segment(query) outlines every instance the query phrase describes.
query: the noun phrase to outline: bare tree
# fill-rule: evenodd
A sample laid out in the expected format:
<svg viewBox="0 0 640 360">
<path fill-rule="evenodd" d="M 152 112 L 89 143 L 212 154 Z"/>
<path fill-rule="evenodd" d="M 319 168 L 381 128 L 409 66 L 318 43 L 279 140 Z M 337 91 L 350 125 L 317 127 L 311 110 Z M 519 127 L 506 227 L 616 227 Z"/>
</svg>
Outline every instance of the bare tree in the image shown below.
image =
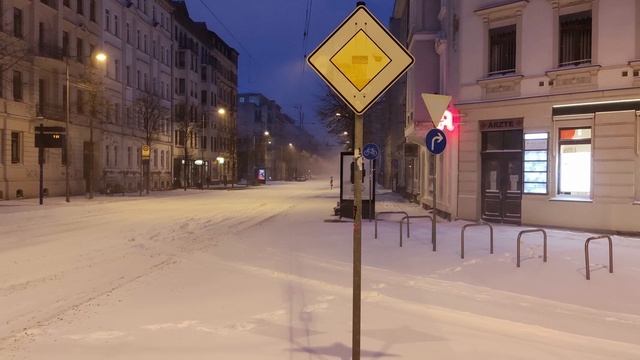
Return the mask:
<svg viewBox="0 0 640 360">
<path fill-rule="evenodd" d="M 355 117 L 353 112 L 336 93 L 327 87 L 325 87 L 325 93 L 318 98 L 318 105 L 316 109 L 316 114 L 324 124 L 330 134 L 341 136 L 346 131 L 351 134 Z"/>
<path fill-rule="evenodd" d="M 136 99 L 134 103 L 134 111 L 141 123 L 144 134 L 144 143 L 151 148 L 154 140 L 156 140 L 163 129 L 163 123 L 166 119 L 168 115 L 168 111 L 162 104 L 161 99 L 157 94 L 150 92 L 144 92 L 141 96 Z M 146 193 L 149 194 L 150 182 L 150 165 L 148 160 L 143 163 L 144 179 Z"/>
<path fill-rule="evenodd" d="M 85 174 L 86 188 L 91 200 L 93 197 L 95 178 L 94 164 L 95 158 L 94 131 L 96 124 L 100 124 L 104 119 L 106 113 L 105 109 L 110 105 L 105 96 L 102 84 L 102 78 L 98 73 L 96 69 L 92 67 L 88 67 L 80 76 L 76 84 L 81 89 L 86 90 L 88 95 L 85 101 L 88 106 L 89 114 L 88 118 L 90 134 L 88 149 L 83 149 L 83 158 L 86 150 L 86 162 L 84 167 L 88 173 Z"/>
<path fill-rule="evenodd" d="M 188 147 L 189 143 L 189 137 L 193 129 L 193 124 L 187 112 L 187 105 L 184 103 L 180 103 L 175 106 L 174 113 L 174 117 L 177 133 L 178 131 L 178 145 L 182 140 L 184 152 L 182 173 L 183 173 L 183 185 L 185 192 L 187 189 L 188 176 L 187 172 L 189 160 L 189 151 Z"/>
<path fill-rule="evenodd" d="M 22 33 L 16 34 L 17 33 L 9 34 L 8 32 L 12 24 L 9 20 L 9 14 L 2 14 L 0 11 L 0 84 L 5 81 L 4 77 L 6 72 L 24 60 L 28 60 L 32 54 L 32 49 L 29 43 L 22 38 Z"/>
</svg>

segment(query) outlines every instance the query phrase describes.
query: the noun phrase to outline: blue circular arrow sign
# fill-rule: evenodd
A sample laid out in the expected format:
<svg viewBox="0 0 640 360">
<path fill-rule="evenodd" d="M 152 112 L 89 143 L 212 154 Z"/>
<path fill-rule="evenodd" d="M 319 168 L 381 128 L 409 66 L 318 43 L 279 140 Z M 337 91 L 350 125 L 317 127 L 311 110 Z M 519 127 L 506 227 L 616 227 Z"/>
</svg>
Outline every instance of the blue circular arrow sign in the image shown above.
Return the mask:
<svg viewBox="0 0 640 360">
<path fill-rule="evenodd" d="M 442 153 L 446 149 L 447 140 L 444 132 L 436 128 L 437 129 L 432 129 L 427 133 L 426 138 L 426 147 L 432 154 L 437 155 Z"/>
<path fill-rule="evenodd" d="M 377 144 L 369 143 L 364 146 L 363 151 L 363 156 L 368 160 L 373 160 L 379 157 L 379 148 Z"/>
</svg>

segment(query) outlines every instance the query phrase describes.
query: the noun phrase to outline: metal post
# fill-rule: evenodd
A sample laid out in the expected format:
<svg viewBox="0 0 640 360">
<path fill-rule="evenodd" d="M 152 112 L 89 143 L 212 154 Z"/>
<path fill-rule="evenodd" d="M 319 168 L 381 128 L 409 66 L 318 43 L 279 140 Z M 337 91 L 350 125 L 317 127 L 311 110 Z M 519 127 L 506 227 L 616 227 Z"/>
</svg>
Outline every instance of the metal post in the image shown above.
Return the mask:
<svg viewBox="0 0 640 360">
<path fill-rule="evenodd" d="M 69 65 L 69 61 L 68 57 L 65 57 L 66 73 L 66 94 L 65 117 L 66 128 L 65 141 L 65 153 L 66 157 L 65 162 L 65 201 L 70 203 L 70 184 L 69 165 L 71 157 L 69 150 L 70 124 L 70 86 Z"/>
<path fill-rule="evenodd" d="M 94 196 L 93 191 L 93 182 L 94 172 L 93 168 L 94 164 L 94 150 L 93 115 L 90 115 L 90 136 L 89 143 L 90 149 L 89 153 L 88 178 L 88 194 L 89 192 L 88 198 L 92 200 Z M 67 129 L 67 137 L 69 132 Z M 67 155 L 67 161 L 68 159 L 68 153 Z"/>
<path fill-rule="evenodd" d="M 44 149 L 41 143 L 38 149 L 38 158 L 40 174 L 39 175 L 39 204 L 43 206 L 44 188 Z M 41 141 L 43 140 L 44 130 L 42 122 L 40 125 L 40 133 Z"/>
<path fill-rule="evenodd" d="M 437 238 L 436 240 L 437 208 L 437 156 L 432 154 L 432 159 L 434 162 L 433 185 L 434 183 L 433 196 L 433 205 L 432 228 L 432 251 L 435 252 L 437 248 L 436 244 Z"/>
<path fill-rule="evenodd" d="M 372 207 L 373 197 L 373 188 L 372 169 L 374 165 L 374 160 L 369 160 L 369 199 L 368 203 L 369 207 L 369 222 L 371 222 L 372 213 L 373 205 Z"/>
<path fill-rule="evenodd" d="M 360 360 L 360 336 L 361 314 L 361 240 L 362 210 L 362 160 L 361 151 L 363 140 L 363 116 L 355 114 L 354 135 L 355 140 L 354 147 L 354 159 L 355 163 L 354 182 L 355 187 L 354 206 L 354 218 L 353 239 L 354 243 L 353 262 L 353 296 L 352 337 L 352 360 Z"/>
</svg>

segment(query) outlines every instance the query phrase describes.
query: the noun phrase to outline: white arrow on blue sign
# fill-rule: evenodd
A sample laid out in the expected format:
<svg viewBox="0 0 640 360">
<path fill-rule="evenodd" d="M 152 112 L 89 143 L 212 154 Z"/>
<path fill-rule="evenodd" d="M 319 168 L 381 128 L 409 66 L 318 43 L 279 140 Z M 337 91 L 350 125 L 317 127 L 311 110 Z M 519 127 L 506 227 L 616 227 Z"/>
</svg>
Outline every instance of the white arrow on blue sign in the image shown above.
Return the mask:
<svg viewBox="0 0 640 360">
<path fill-rule="evenodd" d="M 379 157 L 379 148 L 377 144 L 370 143 L 365 145 L 362 152 L 364 157 L 368 160 L 373 160 Z"/>
<path fill-rule="evenodd" d="M 427 148 L 432 154 L 437 155 L 442 153 L 446 149 L 447 140 L 444 132 L 436 128 L 437 129 L 432 129 L 427 133 L 425 142 Z"/>
</svg>

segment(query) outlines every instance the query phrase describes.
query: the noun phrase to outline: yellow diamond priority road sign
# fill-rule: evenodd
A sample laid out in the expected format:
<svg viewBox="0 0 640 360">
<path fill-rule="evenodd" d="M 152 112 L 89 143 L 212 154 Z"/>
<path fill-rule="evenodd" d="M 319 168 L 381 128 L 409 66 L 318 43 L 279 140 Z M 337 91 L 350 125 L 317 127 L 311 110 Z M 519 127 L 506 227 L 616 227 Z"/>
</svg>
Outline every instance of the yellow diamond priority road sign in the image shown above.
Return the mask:
<svg viewBox="0 0 640 360">
<path fill-rule="evenodd" d="M 309 64 L 342 99 L 358 114 L 363 114 L 381 94 L 385 91 L 413 64 L 414 60 L 411 55 L 364 6 L 358 6 L 355 11 L 307 58 Z"/>
</svg>

